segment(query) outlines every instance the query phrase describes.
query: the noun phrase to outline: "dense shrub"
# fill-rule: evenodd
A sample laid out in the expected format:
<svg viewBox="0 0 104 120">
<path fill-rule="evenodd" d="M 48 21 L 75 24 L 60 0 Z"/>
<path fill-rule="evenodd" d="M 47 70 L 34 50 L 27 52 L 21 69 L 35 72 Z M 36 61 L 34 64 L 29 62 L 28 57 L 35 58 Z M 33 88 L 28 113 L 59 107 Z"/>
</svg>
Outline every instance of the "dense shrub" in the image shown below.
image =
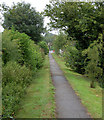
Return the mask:
<svg viewBox="0 0 104 120">
<path fill-rule="evenodd" d="M 20 52 L 22 55 L 23 60 L 22 58 L 21 63 L 22 64 L 24 64 L 28 67 L 33 70 L 35 70 L 41 67 L 43 62 L 43 60 L 40 48 L 36 44 L 35 45 L 33 41 L 31 41 L 29 37 L 25 34 L 21 34 L 19 42 L 19 48 Z M 17 37 L 18 39 L 18 36 Z"/>
<path fill-rule="evenodd" d="M 20 33 L 17 31 L 11 30 L 7 31 L 9 30 L 5 30 L 3 33 L 3 59 L 4 63 L 5 63 L 11 60 L 18 61 L 18 63 L 22 64 L 20 65 L 24 65 L 24 64 L 28 67 L 33 70 L 35 70 L 42 66 L 43 60 L 40 48 L 36 45 L 34 43 L 30 38 L 29 36 L 24 33 Z"/>
<path fill-rule="evenodd" d="M 98 79 L 99 82 L 103 83 L 104 86 L 104 83 L 103 78 L 101 81 L 102 71 L 103 73 L 102 69 L 103 70 L 101 67 L 101 63 L 102 57 L 101 59 L 102 49 L 102 40 L 100 39 L 101 40 L 97 39 L 99 40 L 95 41 L 92 43 L 90 45 L 87 50 L 86 48 L 82 53 L 85 57 L 86 54 L 87 56 L 85 60 L 85 71 L 87 76 L 91 78 L 92 82 L 91 83 L 91 87 L 95 87 L 95 83 L 94 85 L 96 79 Z"/>
<path fill-rule="evenodd" d="M 3 40 L 2 38 L 3 43 L 2 47 L 3 51 L 2 50 L 3 62 L 3 73 L 2 86 L 3 88 L 2 93 L 3 113 L 4 117 L 8 117 L 13 116 L 18 109 L 19 107 L 21 98 L 23 98 L 23 96 L 27 87 L 30 83 L 32 81 L 34 73 L 43 65 L 43 60 L 44 60 L 42 56 L 41 49 L 38 45 L 34 44 L 34 43 L 30 38 L 30 37 L 23 33 L 19 33 L 18 31 L 14 31 L 13 29 L 11 30 L 5 30 L 3 33 Z"/>
<path fill-rule="evenodd" d="M 79 73 L 84 74 L 85 69 L 84 68 L 84 61 L 85 57 L 83 56 L 82 55 L 82 51 L 77 49 L 75 46 L 76 44 L 76 40 L 75 42 L 74 38 L 70 37 L 65 34 L 61 32 L 60 33 L 53 42 L 53 44 L 56 54 L 60 54 L 61 52 L 61 56 L 64 56 L 64 59 L 66 63 L 65 63 L 67 67 L 69 67 L 75 71 Z"/>
<path fill-rule="evenodd" d="M 23 96 L 26 88 L 30 83 L 32 80 L 32 73 L 26 66 L 22 66 L 22 68 L 18 63 L 11 61 L 9 61 L 3 68 L 3 72 L 2 87 L 2 97 L 3 111 L 3 115 L 7 116 L 5 117 L 9 116 L 8 117 L 15 113 L 19 106 L 20 102 L 20 100 Z"/>
<path fill-rule="evenodd" d="M 83 69 L 84 63 L 84 58 L 81 54 L 81 50 L 80 52 L 76 47 L 71 44 L 67 44 L 69 45 L 65 45 L 64 54 L 64 59 L 66 63 L 66 66 L 69 67 L 75 71 L 79 73 L 84 73 L 84 67 Z"/>
<path fill-rule="evenodd" d="M 2 59 L 5 65 L 8 61 L 12 61 L 10 60 L 14 61 L 18 61 L 18 63 L 21 56 L 20 52 L 19 54 L 18 45 L 17 43 L 18 41 L 14 39 L 15 40 L 12 40 L 11 35 L 11 31 L 5 30 L 2 35 L 2 53 L 3 51 Z"/>
<path fill-rule="evenodd" d="M 45 41 L 41 41 L 40 43 L 39 41 L 39 45 L 43 50 L 46 56 L 49 52 L 49 49 L 47 43 Z"/>
</svg>

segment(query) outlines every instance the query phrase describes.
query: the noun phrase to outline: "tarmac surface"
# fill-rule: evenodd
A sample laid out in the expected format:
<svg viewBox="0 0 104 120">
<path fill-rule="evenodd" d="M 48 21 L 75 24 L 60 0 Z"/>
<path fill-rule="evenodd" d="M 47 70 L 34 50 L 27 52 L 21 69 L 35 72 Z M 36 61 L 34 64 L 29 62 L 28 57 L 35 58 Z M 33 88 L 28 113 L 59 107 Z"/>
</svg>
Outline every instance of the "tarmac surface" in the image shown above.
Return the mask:
<svg viewBox="0 0 104 120">
<path fill-rule="evenodd" d="M 85 120 L 89 119 L 87 120 L 92 120 L 85 107 L 82 105 L 80 100 L 78 96 L 77 96 L 72 88 L 64 76 L 64 75 L 62 71 L 59 67 L 58 65 L 52 56 L 50 52 L 49 54 L 50 64 L 50 68 L 52 80 L 55 87 L 55 94 L 56 106 L 57 118 L 88 118 Z"/>
</svg>

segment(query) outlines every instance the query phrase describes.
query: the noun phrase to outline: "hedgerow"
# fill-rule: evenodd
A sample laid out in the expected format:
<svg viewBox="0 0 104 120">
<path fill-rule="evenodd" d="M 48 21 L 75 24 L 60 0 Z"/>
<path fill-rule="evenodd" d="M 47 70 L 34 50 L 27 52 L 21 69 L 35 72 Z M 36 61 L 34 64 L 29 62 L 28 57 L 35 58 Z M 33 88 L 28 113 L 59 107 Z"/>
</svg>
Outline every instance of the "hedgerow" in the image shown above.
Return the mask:
<svg viewBox="0 0 104 120">
<path fill-rule="evenodd" d="M 9 61 L 3 68 L 3 72 L 2 87 L 3 88 L 2 93 L 2 97 L 3 111 L 2 109 L 3 113 L 2 113 L 5 117 L 9 117 L 15 114 L 15 113 L 18 109 L 20 104 L 21 97 L 22 99 L 25 92 L 26 88 L 30 83 L 32 80 L 32 72 L 25 66 L 21 66 L 17 63 L 15 61 L 13 62 L 14 61 Z"/>
<path fill-rule="evenodd" d="M 3 68 L 2 87 L 2 100 L 3 106 L 2 108 L 4 117 L 9 117 L 15 115 L 15 113 L 19 108 L 21 99 L 22 99 L 26 91 L 25 91 L 27 87 L 31 82 L 33 78 L 34 74 L 36 75 L 37 70 L 42 67 L 44 59 L 43 53 L 41 53 L 41 48 L 32 41 L 29 36 L 24 33 L 19 33 L 18 31 L 14 31 L 13 29 L 11 30 L 6 30 L 3 32 L 2 39 L 3 44 L 2 45 L 2 56 Z"/>
<path fill-rule="evenodd" d="M 11 31 L 5 30 L 2 35 L 2 50 L 3 56 L 2 54 L 2 59 L 5 65 L 8 61 L 12 61 L 10 60 L 14 61 L 18 61 L 19 62 L 20 57 L 21 59 L 21 54 L 19 52 L 17 41 L 18 40 L 13 39 L 15 40 L 12 40 Z"/>
<path fill-rule="evenodd" d="M 34 70 L 38 69 L 41 65 L 42 67 L 43 59 L 41 52 L 41 48 L 39 48 L 39 46 L 35 44 L 34 43 L 30 38 L 29 36 L 24 33 L 19 33 L 18 31 L 10 30 L 5 30 L 3 34 L 3 59 L 4 63 L 5 63 L 11 60 L 15 60 L 16 61 L 22 65 L 24 64 L 31 69 Z"/>
<path fill-rule="evenodd" d="M 48 46 L 45 41 L 41 41 L 41 43 L 40 41 L 38 45 L 43 49 L 43 50 L 46 56 L 49 52 L 49 50 Z"/>
</svg>

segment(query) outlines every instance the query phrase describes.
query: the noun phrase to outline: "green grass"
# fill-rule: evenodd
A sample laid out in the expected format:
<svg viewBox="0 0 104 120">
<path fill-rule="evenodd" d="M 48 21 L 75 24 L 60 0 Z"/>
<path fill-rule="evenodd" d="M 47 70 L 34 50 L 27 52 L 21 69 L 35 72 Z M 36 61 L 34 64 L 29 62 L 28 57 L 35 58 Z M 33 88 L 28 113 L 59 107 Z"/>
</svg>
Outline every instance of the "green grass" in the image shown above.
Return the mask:
<svg viewBox="0 0 104 120">
<path fill-rule="evenodd" d="M 37 79 L 34 79 L 32 83 L 27 89 L 27 94 L 26 94 L 24 99 L 23 100 L 22 102 L 21 100 L 21 108 L 18 112 L 16 116 L 16 118 L 54 118 L 55 116 L 55 107 L 54 92 L 54 88 L 51 81 L 50 73 L 49 60 L 47 55 L 45 61 L 43 68 L 36 74 L 38 74 L 36 78 Z"/>
<path fill-rule="evenodd" d="M 80 98 L 82 103 L 87 109 L 90 114 L 93 118 L 102 118 L 102 89 L 97 85 L 96 84 L 96 88 L 90 88 L 90 79 L 87 78 L 82 75 L 75 72 L 65 66 L 65 63 L 62 57 L 57 56 L 56 54 L 52 54 L 55 59 L 64 73 L 65 76 L 71 85 L 73 89 L 74 89 L 76 93 Z"/>
</svg>

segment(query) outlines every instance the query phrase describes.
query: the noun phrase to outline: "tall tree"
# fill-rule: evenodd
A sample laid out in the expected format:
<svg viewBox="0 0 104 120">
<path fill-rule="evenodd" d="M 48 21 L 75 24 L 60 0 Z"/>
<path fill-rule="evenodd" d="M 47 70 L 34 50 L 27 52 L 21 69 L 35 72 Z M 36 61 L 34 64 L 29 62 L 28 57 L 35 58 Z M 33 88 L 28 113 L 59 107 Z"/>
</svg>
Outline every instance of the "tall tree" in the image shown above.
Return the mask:
<svg viewBox="0 0 104 120">
<path fill-rule="evenodd" d="M 101 29 L 100 23 L 97 19 L 101 16 L 100 14 L 99 7 L 94 3 L 76 2 L 72 2 L 62 1 L 52 0 L 49 5 L 47 5 L 45 10 L 44 13 L 47 16 L 51 18 L 50 26 L 56 28 L 60 28 L 66 31 L 69 35 L 70 36 L 74 38 L 77 42 L 76 47 L 80 50 L 82 50 L 88 48 L 89 44 L 91 43 L 98 38 L 98 33 L 100 32 L 101 34 L 102 30 L 102 27 Z M 98 13 L 99 11 L 99 15 Z"/>
<path fill-rule="evenodd" d="M 38 11 L 37 13 L 36 10 L 28 3 L 23 2 L 21 3 L 18 2 L 17 4 L 12 4 L 14 5 L 10 8 L 9 6 L 8 10 L 7 8 L 5 13 L 4 11 L 4 20 L 3 27 L 7 29 L 11 29 L 12 26 L 14 26 L 16 30 L 17 30 L 22 33 L 24 32 L 25 33 L 31 37 L 31 39 L 35 41 L 36 42 L 40 41 L 41 39 L 41 34 L 43 31 L 43 18 Z"/>
<path fill-rule="evenodd" d="M 44 15 L 50 17 L 51 22 L 50 23 L 50 27 L 63 29 L 63 30 L 67 32 L 69 36 L 73 38 L 76 42 L 75 46 L 79 52 L 79 56 L 81 56 L 77 59 L 79 60 L 79 65 L 78 65 L 78 61 L 76 61 L 77 66 L 81 66 L 76 68 L 78 68 L 77 71 L 78 72 L 82 73 L 85 70 L 81 70 L 84 68 L 84 60 L 86 57 L 86 55 L 83 59 L 82 55 L 82 51 L 88 48 L 90 44 L 94 42 L 94 41 L 98 39 L 99 33 L 104 34 L 103 32 L 104 30 L 104 2 L 74 2 L 62 1 L 56 0 L 52 0 L 49 2 L 51 3 L 47 5 L 45 11 L 44 10 Z M 102 59 L 104 58 L 104 51 L 102 48 L 102 52 L 101 59 Z M 104 65 L 104 61 L 102 60 L 102 62 L 101 66 L 103 67 Z"/>
</svg>

